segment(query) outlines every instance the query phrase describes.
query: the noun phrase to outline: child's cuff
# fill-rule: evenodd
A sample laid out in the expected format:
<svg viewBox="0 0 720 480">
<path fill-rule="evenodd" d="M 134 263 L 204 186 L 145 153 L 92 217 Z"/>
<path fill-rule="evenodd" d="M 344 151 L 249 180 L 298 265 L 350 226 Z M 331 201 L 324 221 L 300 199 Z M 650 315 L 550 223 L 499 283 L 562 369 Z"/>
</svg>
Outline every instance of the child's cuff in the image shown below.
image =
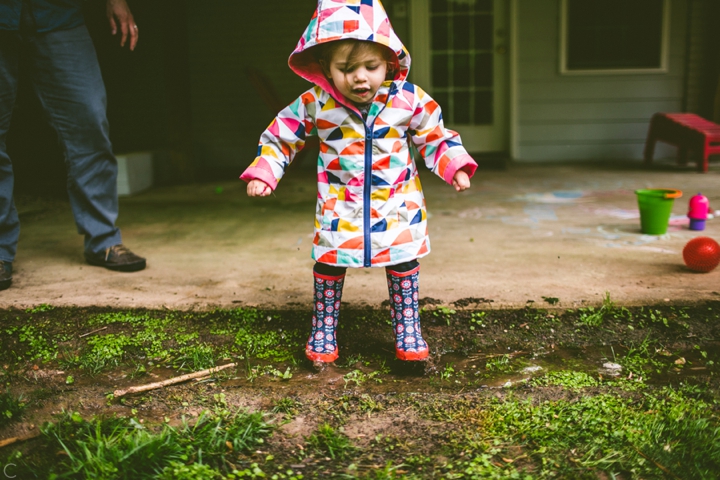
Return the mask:
<svg viewBox="0 0 720 480">
<path fill-rule="evenodd" d="M 469 177 L 473 176 L 478 166 L 477 164 L 469 154 L 462 154 L 451 161 L 446 167 L 444 173 L 443 178 L 448 184 L 452 185 L 455 174 L 459 170 L 465 171 Z"/>
<path fill-rule="evenodd" d="M 278 182 L 273 173 L 266 170 L 261 167 L 255 166 L 246 169 L 243 173 L 239 178 L 244 181 L 248 183 L 253 180 L 259 180 L 267 184 L 273 191 L 276 189 Z"/>
</svg>

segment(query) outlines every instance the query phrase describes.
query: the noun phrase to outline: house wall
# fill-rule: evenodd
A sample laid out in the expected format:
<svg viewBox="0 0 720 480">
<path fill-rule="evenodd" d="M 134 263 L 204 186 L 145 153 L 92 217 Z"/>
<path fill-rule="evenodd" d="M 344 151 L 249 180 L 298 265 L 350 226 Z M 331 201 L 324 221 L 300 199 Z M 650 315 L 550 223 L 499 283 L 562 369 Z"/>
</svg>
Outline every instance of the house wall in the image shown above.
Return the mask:
<svg viewBox="0 0 720 480">
<path fill-rule="evenodd" d="M 259 136 L 272 120 L 277 112 L 266 105 L 249 81 L 246 70 L 249 66 L 258 70 L 268 77 L 277 95 L 287 105 L 312 85 L 294 74 L 287 65 L 287 60 L 308 23 L 317 5 L 317 0 L 267 0 L 259 3 L 235 0 L 206 0 L 199 2 L 187 1 L 188 35 L 194 160 L 198 174 L 216 177 L 220 174 L 240 173 L 255 157 Z M 384 0 L 384 4 L 391 18 L 397 13 L 401 16 L 393 22 L 400 36 L 407 35 L 407 17 L 402 15 L 409 0 Z"/>
<path fill-rule="evenodd" d="M 613 158 L 641 159 L 650 117 L 657 111 L 681 111 L 683 106 L 687 15 L 687 0 L 671 0 L 669 71 L 663 74 L 613 75 L 563 75 L 559 74 L 560 0 L 517 0 L 517 102 L 516 161 L 583 160 Z M 656 157 L 673 155 L 673 150 L 659 144 Z"/>
<path fill-rule="evenodd" d="M 559 73 L 559 46 L 560 0 L 516 0 L 517 42 L 515 160 L 523 161 L 580 160 L 610 158 L 641 159 L 650 116 L 659 111 L 701 110 L 706 95 L 698 82 L 692 82 L 698 75 L 708 48 L 696 23 L 704 18 L 701 7 L 694 11 L 690 40 L 698 45 L 693 58 L 686 58 L 687 35 L 689 3 L 706 4 L 715 0 L 671 0 L 669 72 L 665 74 L 564 76 Z M 307 24 L 317 2 L 310 0 L 252 2 L 251 9 L 245 1 L 207 0 L 203 2 L 186 1 L 188 25 L 188 56 L 190 83 L 193 161 L 200 176 L 218 171 L 238 173 L 254 158 L 259 136 L 276 113 L 265 104 L 248 80 L 246 69 L 251 66 L 268 76 L 280 99 L 287 104 L 308 87 L 308 83 L 294 75 L 287 66 L 287 58 Z M 407 17 L 394 18 L 398 12 L 405 12 L 410 0 L 385 0 L 384 4 L 401 39 L 409 41 L 409 21 Z M 659 144 L 656 157 L 673 157 L 674 148 Z"/>
<path fill-rule="evenodd" d="M 266 75 L 284 104 L 289 104 L 311 85 L 293 74 L 287 65 L 287 60 L 308 23 L 317 4 L 317 0 L 269 0 L 258 2 L 219 0 L 206 0 L 199 2 L 187 0 L 188 33 L 194 162 L 200 175 L 211 175 L 220 170 L 239 174 L 255 158 L 259 136 L 276 114 L 261 98 L 248 79 L 246 69 L 252 67 Z"/>
</svg>

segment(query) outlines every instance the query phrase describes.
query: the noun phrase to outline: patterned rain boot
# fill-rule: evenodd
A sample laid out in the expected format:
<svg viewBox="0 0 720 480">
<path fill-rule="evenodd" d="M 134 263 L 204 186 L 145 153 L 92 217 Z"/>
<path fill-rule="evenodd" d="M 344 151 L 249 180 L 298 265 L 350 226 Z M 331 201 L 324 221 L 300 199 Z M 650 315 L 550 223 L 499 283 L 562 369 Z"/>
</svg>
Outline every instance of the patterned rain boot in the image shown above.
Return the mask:
<svg viewBox="0 0 720 480">
<path fill-rule="evenodd" d="M 429 354 L 428 344 L 424 341 L 421 333 L 418 298 L 419 284 L 419 266 L 407 272 L 397 272 L 390 269 L 386 269 L 390 300 L 393 327 L 396 338 L 396 357 L 401 360 L 412 361 L 425 360 Z"/>
<path fill-rule="evenodd" d="M 306 357 L 313 362 L 329 363 L 335 361 L 338 357 L 338 348 L 336 338 L 336 329 L 338 321 L 343 286 L 345 275 L 335 276 L 322 275 L 314 271 L 314 308 L 312 322 L 312 330 L 306 346 Z"/>
</svg>

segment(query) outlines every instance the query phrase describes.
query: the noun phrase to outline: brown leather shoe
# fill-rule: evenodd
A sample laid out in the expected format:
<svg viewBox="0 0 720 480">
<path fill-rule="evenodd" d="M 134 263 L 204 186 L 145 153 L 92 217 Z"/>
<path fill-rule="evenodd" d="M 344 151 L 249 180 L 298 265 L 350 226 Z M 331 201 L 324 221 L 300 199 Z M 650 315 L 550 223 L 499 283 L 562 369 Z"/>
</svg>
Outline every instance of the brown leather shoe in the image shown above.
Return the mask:
<svg viewBox="0 0 720 480">
<path fill-rule="evenodd" d="M 108 248 L 101 252 L 95 253 L 85 252 L 85 258 L 88 264 L 96 266 L 100 266 L 114 271 L 133 272 L 141 270 L 146 267 L 146 259 L 135 254 L 122 244 L 118 244 Z"/>
<path fill-rule="evenodd" d="M 0 260 L 0 291 L 6 289 L 10 287 L 12 282 L 12 263 L 10 262 Z"/>
</svg>

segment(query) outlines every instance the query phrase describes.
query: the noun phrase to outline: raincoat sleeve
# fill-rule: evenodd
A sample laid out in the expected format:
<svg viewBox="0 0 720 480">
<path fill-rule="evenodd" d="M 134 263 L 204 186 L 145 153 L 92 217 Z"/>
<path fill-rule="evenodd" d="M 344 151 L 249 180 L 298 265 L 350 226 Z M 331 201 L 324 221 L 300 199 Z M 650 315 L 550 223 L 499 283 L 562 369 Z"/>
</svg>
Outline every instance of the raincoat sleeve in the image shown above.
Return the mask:
<svg viewBox="0 0 720 480">
<path fill-rule="evenodd" d="M 422 156 L 428 168 L 445 180 L 448 184 L 452 184 L 455 173 L 459 170 L 464 170 L 471 178 L 478 166 L 462 145 L 459 133 L 445 128 L 443 123 L 441 109 L 437 102 L 419 87 L 415 86 L 415 99 L 414 112 L 410 124 L 409 133 L 413 142 Z"/>
<path fill-rule="evenodd" d="M 252 163 L 239 178 L 247 182 L 257 179 L 262 181 L 275 190 L 284 173 L 285 169 L 292 161 L 298 152 L 302 150 L 305 145 L 306 136 L 317 133 L 311 113 L 317 99 L 314 90 L 310 90 L 280 112 L 260 137 L 257 156 Z"/>
</svg>

